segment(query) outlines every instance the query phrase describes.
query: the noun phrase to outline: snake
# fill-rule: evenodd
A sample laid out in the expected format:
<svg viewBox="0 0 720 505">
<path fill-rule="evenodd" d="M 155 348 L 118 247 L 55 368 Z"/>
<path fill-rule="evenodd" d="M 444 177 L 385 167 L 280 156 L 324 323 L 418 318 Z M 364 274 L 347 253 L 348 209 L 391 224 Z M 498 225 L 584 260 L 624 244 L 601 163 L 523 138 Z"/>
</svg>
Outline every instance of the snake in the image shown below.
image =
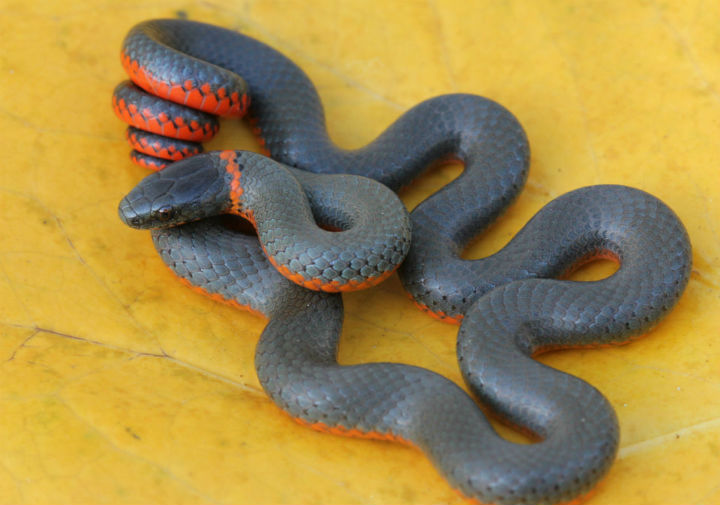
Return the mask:
<svg viewBox="0 0 720 505">
<path fill-rule="evenodd" d="M 123 221 L 152 229 L 153 242 L 163 261 L 185 282 L 219 300 L 262 314 L 268 319 L 255 351 L 255 367 L 262 387 L 278 406 L 304 425 L 332 433 L 398 441 L 418 447 L 459 493 L 485 504 L 567 503 L 587 497 L 608 472 L 619 447 L 619 424 L 611 403 L 591 384 L 534 360 L 537 354 L 555 349 L 622 344 L 647 333 L 677 302 L 689 280 L 692 250 L 686 229 L 674 211 L 652 194 L 622 185 L 598 185 L 575 189 L 549 202 L 498 253 L 468 261 L 460 256 L 466 244 L 489 226 L 517 198 L 527 178 L 530 161 L 529 140 L 517 119 L 499 103 L 473 94 L 447 94 L 428 99 L 405 112 L 370 144 L 355 150 L 340 149 L 330 139 L 320 98 L 310 79 L 296 64 L 270 46 L 233 30 L 182 19 L 145 20 L 129 30 L 120 57 L 133 83 L 120 84 L 112 101 L 117 114 L 134 128 L 127 136 L 146 139 L 133 157 L 146 166 L 159 168 L 168 162 L 149 156 L 162 150 L 168 160 L 184 149 L 197 152 L 197 146 L 168 147 L 155 136 L 193 130 L 199 140 L 218 126 L 184 119 L 191 109 L 206 109 L 202 114 L 238 117 L 246 113 L 263 149 L 285 173 L 297 177 L 315 223 L 346 228 L 348 219 L 338 219 L 338 201 L 331 203 L 302 181 L 301 172 L 321 175 L 348 174 L 370 178 L 396 191 L 439 160 L 454 158 L 463 162 L 462 174 L 414 208 L 409 217 L 412 235 L 407 255 L 397 271 L 404 287 L 420 308 L 443 321 L 458 324 L 457 353 L 462 376 L 472 396 L 452 381 L 426 369 L 399 363 L 338 364 L 336 356 L 343 322 L 342 294 L 304 288 L 278 270 L 255 235 L 243 233 L 217 213 L 218 202 L 195 201 L 198 209 L 189 220 L 181 204 L 188 184 L 167 182 L 170 175 L 186 180 L 227 172 L 227 164 L 268 165 L 259 154 L 231 151 L 195 154 L 143 179 L 119 208 Z M 568 272 L 600 256 L 618 261 L 618 270 L 602 280 L 579 282 L 566 279 Z M 485 412 L 533 436 L 534 444 L 514 444 L 496 433 Z M 128 87 L 152 103 L 143 108 L 126 99 Z M 180 116 L 161 112 L 171 103 Z M 351 194 L 338 186 L 335 195 Z M 214 186 L 209 176 L 202 188 Z"/>
</svg>

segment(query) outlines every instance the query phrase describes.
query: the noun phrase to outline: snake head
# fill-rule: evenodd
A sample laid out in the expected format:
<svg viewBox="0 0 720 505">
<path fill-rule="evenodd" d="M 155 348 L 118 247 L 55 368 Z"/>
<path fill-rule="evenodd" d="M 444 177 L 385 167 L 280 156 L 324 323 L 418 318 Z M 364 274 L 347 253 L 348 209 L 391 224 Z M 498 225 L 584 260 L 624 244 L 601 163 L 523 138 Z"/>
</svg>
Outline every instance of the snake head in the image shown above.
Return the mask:
<svg viewBox="0 0 720 505">
<path fill-rule="evenodd" d="M 147 176 L 120 202 L 118 210 L 120 219 L 129 226 L 140 229 L 149 229 L 166 228 L 216 215 L 227 213 L 231 210 L 232 204 L 230 184 L 233 175 L 226 170 L 224 161 L 215 153 L 208 153 L 194 156 L 172 164 L 163 170 Z"/>
</svg>

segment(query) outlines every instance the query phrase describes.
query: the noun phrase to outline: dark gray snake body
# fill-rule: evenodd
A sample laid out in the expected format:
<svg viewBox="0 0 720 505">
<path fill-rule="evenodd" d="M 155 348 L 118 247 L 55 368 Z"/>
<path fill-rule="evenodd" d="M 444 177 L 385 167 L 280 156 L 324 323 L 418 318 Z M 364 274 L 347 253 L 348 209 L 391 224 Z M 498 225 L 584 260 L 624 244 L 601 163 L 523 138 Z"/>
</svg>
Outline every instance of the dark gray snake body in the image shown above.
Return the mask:
<svg viewBox="0 0 720 505">
<path fill-rule="evenodd" d="M 463 320 L 457 340 L 462 374 L 476 397 L 506 420 L 537 435 L 542 441 L 529 445 L 514 445 L 498 436 L 470 396 L 446 378 L 420 368 L 390 363 L 341 366 L 335 361 L 344 310 L 340 296 L 301 288 L 281 276 L 270 264 L 255 238 L 231 231 L 218 222 L 207 220 L 153 231 L 153 240 L 164 261 L 180 276 L 203 289 L 265 314 L 270 319 L 261 337 L 255 357 L 258 376 L 268 395 L 282 408 L 306 424 L 406 440 L 423 450 L 447 479 L 464 494 L 487 503 L 555 503 L 571 500 L 588 492 L 608 470 L 618 447 L 618 424 L 611 405 L 595 388 L 576 378 L 533 361 L 532 354 L 552 348 L 620 343 L 646 331 L 671 309 L 687 284 L 690 268 L 690 247 L 684 227 L 669 208 L 648 193 L 622 186 L 594 186 L 573 191 L 547 204 L 501 252 L 484 259 L 466 262 L 458 257 L 465 244 L 504 210 L 520 191 L 527 175 L 529 153 L 525 135 L 514 117 L 498 104 L 472 95 L 449 95 L 431 99 L 410 110 L 368 147 L 350 152 L 339 150 L 328 140 L 322 110 L 315 89 L 299 68 L 270 48 L 237 33 L 186 21 L 155 21 L 136 26 L 126 42 L 125 54 L 135 59 L 160 54 L 158 65 L 171 67 L 186 56 L 170 51 L 158 41 L 237 73 L 247 81 L 252 97 L 251 108 L 271 155 L 280 162 L 309 171 L 352 173 L 371 177 L 396 190 L 435 160 L 452 154 L 466 164 L 461 176 L 412 211 L 412 245 L 400 272 L 402 282 L 419 303 L 444 318 Z M 554 280 L 581 262 L 598 255 L 612 255 L 620 261 L 618 272 L 598 282 Z M 310 199 L 311 211 L 319 223 L 336 220 L 335 210 Z"/>
</svg>

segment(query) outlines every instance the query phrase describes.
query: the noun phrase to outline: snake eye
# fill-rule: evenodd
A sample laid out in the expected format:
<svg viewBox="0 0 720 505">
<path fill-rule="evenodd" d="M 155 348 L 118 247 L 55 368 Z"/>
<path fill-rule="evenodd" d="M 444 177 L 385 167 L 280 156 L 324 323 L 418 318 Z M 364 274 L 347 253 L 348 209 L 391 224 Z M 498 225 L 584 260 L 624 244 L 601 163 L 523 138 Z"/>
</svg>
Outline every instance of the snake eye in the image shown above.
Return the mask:
<svg viewBox="0 0 720 505">
<path fill-rule="evenodd" d="M 168 206 L 158 209 L 156 214 L 159 221 L 165 222 L 169 220 L 174 216 L 175 212 L 173 208 Z"/>
</svg>

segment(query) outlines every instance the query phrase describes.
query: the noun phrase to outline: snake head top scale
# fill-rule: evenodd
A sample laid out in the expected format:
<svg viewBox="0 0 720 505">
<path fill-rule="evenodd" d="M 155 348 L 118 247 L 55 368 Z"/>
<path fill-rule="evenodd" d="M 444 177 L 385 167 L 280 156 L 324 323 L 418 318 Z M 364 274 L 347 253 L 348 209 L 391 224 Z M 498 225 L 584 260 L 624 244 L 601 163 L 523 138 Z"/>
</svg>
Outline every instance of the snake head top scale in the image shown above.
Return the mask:
<svg viewBox="0 0 720 505">
<path fill-rule="evenodd" d="M 141 229 L 151 229 L 166 228 L 212 216 L 231 212 L 233 206 L 232 189 L 232 182 L 236 175 L 227 170 L 217 156 L 199 155 L 168 166 L 165 170 L 151 174 L 144 179 L 120 202 L 118 210 L 121 220 L 130 227 Z"/>
</svg>

